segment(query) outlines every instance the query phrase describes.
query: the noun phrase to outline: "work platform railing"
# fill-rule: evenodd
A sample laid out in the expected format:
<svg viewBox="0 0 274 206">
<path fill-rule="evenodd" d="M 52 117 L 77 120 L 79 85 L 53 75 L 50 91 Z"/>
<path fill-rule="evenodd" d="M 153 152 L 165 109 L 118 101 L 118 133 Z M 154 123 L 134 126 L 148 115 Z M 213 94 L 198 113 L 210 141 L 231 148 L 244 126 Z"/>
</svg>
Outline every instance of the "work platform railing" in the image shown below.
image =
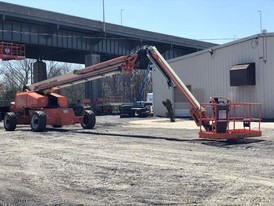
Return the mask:
<svg viewBox="0 0 274 206">
<path fill-rule="evenodd" d="M 208 121 L 212 126 L 212 131 L 205 131 L 201 125 L 199 134 L 201 138 L 212 139 L 235 139 L 253 137 L 262 136 L 261 125 L 261 121 L 262 105 L 258 103 L 245 103 L 247 102 L 233 103 L 229 102 L 224 104 L 216 103 L 207 103 L 201 104 L 201 107 L 205 108 L 206 111 L 211 111 L 207 117 L 199 119 L 202 121 Z"/>
<path fill-rule="evenodd" d="M 20 60 L 25 59 L 25 45 L 21 44 L 12 43 L 6 42 L 0 42 L 0 59 L 5 60 Z"/>
</svg>

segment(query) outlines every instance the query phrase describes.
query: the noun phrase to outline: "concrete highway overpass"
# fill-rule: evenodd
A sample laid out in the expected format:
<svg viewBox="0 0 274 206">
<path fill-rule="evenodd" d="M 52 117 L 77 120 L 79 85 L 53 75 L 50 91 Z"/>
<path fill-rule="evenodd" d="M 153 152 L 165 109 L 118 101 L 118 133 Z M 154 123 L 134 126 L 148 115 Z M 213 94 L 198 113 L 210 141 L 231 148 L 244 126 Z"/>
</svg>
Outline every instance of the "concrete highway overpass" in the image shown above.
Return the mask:
<svg viewBox="0 0 274 206">
<path fill-rule="evenodd" d="M 27 58 L 50 60 L 75 63 L 85 63 L 85 55 L 94 54 L 100 55 L 101 61 L 123 55 L 129 54 L 137 50 L 143 45 L 152 45 L 156 46 L 166 59 L 169 59 L 187 54 L 208 48 L 214 46 L 215 44 L 184 38 L 137 29 L 78 17 L 49 11 L 2 2 L 0 2 L 0 40 L 3 41 L 22 43 L 26 45 L 26 52 Z"/>
<path fill-rule="evenodd" d="M 26 57 L 39 60 L 47 60 L 85 64 L 86 66 L 123 55 L 127 55 L 138 50 L 142 45 L 151 45 L 156 46 L 160 53 L 167 59 L 173 58 L 205 49 L 216 45 L 211 43 L 148 31 L 123 26 L 69 15 L 29 7 L 7 3 L 0 1 L 0 41 L 8 42 L 21 43 L 25 45 L 26 49 Z M 85 97 L 91 99 L 95 99 L 100 96 L 101 90 L 100 81 L 96 80 L 85 84 Z M 46 69 L 38 63 L 37 74 L 42 73 Z M 40 81 L 47 77 L 40 78 L 34 77 L 35 81 Z"/>
</svg>

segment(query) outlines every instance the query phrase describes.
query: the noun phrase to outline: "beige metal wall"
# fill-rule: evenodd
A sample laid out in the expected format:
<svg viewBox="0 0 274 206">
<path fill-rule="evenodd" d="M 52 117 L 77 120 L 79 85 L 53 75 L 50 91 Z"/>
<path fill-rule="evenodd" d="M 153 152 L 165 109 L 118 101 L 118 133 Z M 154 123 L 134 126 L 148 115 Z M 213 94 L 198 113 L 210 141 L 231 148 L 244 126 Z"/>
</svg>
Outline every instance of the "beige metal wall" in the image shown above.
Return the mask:
<svg viewBox="0 0 274 206">
<path fill-rule="evenodd" d="M 187 85 L 191 85 L 192 92 L 199 102 L 208 102 L 210 96 L 225 96 L 229 98 L 234 102 L 258 102 L 262 103 L 263 113 L 263 118 L 274 118 L 274 36 L 273 32 L 266 34 L 261 34 L 250 37 L 212 48 L 212 54 L 207 50 L 180 57 L 169 61 L 171 66 L 183 81 Z M 255 61 L 256 67 L 256 86 L 244 86 L 234 87 L 230 86 L 230 77 L 229 73 L 230 69 L 233 65 L 244 63 L 250 63 Z M 168 90 L 164 79 L 158 71 L 154 71 L 153 76 L 154 108 L 155 115 L 162 116 L 165 114 L 165 109 L 161 104 L 161 100 L 168 98 L 172 100 L 174 105 L 174 93 L 173 89 Z M 179 103 L 175 103 L 175 111 L 187 109 L 189 108 L 176 108 L 181 106 L 186 107 Z"/>
<path fill-rule="evenodd" d="M 165 107 L 163 106 L 162 101 L 166 101 L 164 100 L 169 99 L 173 102 L 174 102 L 173 88 L 169 88 L 167 84 L 166 79 L 162 76 L 160 72 L 154 68 L 152 72 L 153 96 L 153 109 L 154 115 L 159 116 L 166 116 L 167 111 Z"/>
</svg>

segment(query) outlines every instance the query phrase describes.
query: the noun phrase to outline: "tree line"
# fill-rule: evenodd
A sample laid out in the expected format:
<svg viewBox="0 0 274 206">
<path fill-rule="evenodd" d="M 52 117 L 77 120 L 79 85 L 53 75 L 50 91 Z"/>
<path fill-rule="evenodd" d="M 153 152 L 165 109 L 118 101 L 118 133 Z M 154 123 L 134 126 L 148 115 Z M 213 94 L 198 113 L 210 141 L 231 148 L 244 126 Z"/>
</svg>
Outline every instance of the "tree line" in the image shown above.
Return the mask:
<svg viewBox="0 0 274 206">
<path fill-rule="evenodd" d="M 7 105 L 14 100 L 16 93 L 23 90 L 24 85 L 32 83 L 32 71 L 33 63 L 37 60 L 29 59 L 18 61 L 1 61 L 0 68 L 0 106 Z M 147 74 L 147 70 L 137 70 L 131 73 L 118 74 L 108 77 L 101 79 L 102 91 L 101 97 L 104 98 L 112 96 L 116 96 L 120 98 L 122 102 L 132 102 L 137 100 L 143 83 L 146 78 Z M 74 70 L 82 68 L 84 67 L 81 65 L 74 65 L 74 64 L 46 61 L 47 71 L 47 77 L 49 78 L 54 77 L 65 74 Z M 83 83 L 78 85 L 74 85 L 57 91 L 58 93 L 67 97 L 70 103 L 74 103 L 78 100 L 84 100 L 85 87 Z M 145 85 L 142 95 L 141 99 L 144 100 L 147 93 L 152 91 L 152 84 L 150 79 Z"/>
</svg>

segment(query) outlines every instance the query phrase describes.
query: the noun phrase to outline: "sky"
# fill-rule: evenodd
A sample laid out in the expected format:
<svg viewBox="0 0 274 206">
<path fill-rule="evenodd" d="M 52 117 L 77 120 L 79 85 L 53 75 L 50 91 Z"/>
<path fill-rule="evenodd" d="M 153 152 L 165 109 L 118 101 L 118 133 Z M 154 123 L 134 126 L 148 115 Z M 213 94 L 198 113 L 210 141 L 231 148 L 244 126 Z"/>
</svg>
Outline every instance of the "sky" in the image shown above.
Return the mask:
<svg viewBox="0 0 274 206">
<path fill-rule="evenodd" d="M 90 19 L 94 20 L 103 21 L 103 13 L 105 13 L 105 22 L 166 34 L 181 37 L 221 44 L 260 33 L 261 29 L 265 29 L 269 32 L 274 32 L 274 23 L 273 19 L 274 11 L 274 0 L 76 0 L 5 0 L 1 1 L 20 5 L 42 9 L 66 14 Z"/>
</svg>

